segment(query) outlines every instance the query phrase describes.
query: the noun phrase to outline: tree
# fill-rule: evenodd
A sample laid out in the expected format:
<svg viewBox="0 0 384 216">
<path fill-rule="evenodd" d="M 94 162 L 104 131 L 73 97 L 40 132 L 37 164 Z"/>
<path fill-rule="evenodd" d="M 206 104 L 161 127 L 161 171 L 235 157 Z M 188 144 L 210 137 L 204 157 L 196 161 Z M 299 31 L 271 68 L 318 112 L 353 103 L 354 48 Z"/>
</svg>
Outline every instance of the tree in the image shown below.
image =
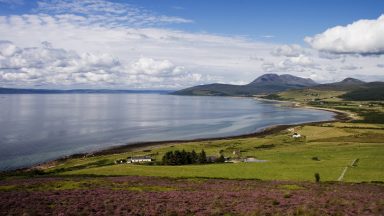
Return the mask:
<svg viewBox="0 0 384 216">
<path fill-rule="evenodd" d="M 181 152 L 181 156 L 180 160 L 181 164 L 190 164 L 189 159 L 188 161 L 189 155 L 190 153 L 185 151 L 184 148 Z"/>
<path fill-rule="evenodd" d="M 164 164 L 168 165 L 172 163 L 173 153 L 173 151 L 169 151 L 167 152 L 166 152 L 162 159 L 163 164 Z"/>
<path fill-rule="evenodd" d="M 196 152 L 194 151 L 196 150 L 192 150 L 191 155 L 191 160 L 192 162 L 191 163 L 193 164 L 198 162 L 198 156 Z"/>
<path fill-rule="evenodd" d="M 177 165 L 181 165 L 182 163 L 182 153 L 178 150 L 177 149 L 174 153 L 174 164 Z"/>
<path fill-rule="evenodd" d="M 225 162 L 225 158 L 223 154 L 221 154 L 219 158 L 217 158 L 215 162 L 218 163 L 224 163 Z"/>
<path fill-rule="evenodd" d="M 206 154 L 204 150 L 202 150 L 200 154 L 198 156 L 198 163 L 202 164 L 207 163 L 207 159 Z"/>
</svg>

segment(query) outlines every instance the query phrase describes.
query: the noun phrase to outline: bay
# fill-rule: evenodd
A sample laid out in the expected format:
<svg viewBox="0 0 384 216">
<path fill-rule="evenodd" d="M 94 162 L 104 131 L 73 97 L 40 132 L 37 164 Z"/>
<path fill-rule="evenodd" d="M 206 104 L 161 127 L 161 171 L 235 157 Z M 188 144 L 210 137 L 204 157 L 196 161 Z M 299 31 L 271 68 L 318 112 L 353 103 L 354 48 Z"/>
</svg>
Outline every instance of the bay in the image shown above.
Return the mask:
<svg viewBox="0 0 384 216">
<path fill-rule="evenodd" d="M 0 170 L 7 170 L 23 167 L 77 153 L 90 152 L 124 144 L 153 141 L 176 140 L 185 140 L 202 138 L 225 137 L 253 133 L 271 125 L 294 124 L 308 122 L 329 120 L 334 117 L 334 113 L 317 110 L 285 107 L 273 102 L 263 102 L 250 98 L 208 97 L 163 95 L 159 94 L 14 94 L 10 95 L 0 95 Z"/>
</svg>

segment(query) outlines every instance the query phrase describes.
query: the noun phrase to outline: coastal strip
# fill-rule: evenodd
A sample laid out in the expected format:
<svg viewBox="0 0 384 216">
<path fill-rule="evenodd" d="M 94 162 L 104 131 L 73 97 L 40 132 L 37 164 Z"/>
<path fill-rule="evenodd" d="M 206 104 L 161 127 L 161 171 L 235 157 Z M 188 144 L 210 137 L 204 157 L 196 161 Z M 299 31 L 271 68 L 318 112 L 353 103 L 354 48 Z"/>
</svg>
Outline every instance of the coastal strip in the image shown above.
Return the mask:
<svg viewBox="0 0 384 216">
<path fill-rule="evenodd" d="M 326 110 L 336 114 L 333 120 L 310 122 L 296 124 L 278 125 L 271 126 L 256 132 L 248 134 L 233 136 L 224 137 L 206 138 L 195 139 L 187 140 L 179 140 L 157 141 L 150 142 L 128 143 L 124 145 L 116 146 L 97 151 L 92 152 L 75 154 L 67 156 L 62 157 L 57 159 L 45 162 L 25 168 L 19 169 L 17 170 L 26 170 L 46 168 L 63 161 L 76 158 L 81 158 L 91 156 L 101 156 L 105 155 L 118 154 L 131 151 L 144 150 L 149 148 L 153 148 L 162 147 L 165 145 L 183 144 L 197 142 L 205 141 L 226 140 L 248 138 L 264 137 L 268 135 L 272 135 L 292 127 L 302 126 L 315 125 L 326 123 L 343 122 L 348 121 L 353 119 L 348 113 L 336 110 Z"/>
</svg>

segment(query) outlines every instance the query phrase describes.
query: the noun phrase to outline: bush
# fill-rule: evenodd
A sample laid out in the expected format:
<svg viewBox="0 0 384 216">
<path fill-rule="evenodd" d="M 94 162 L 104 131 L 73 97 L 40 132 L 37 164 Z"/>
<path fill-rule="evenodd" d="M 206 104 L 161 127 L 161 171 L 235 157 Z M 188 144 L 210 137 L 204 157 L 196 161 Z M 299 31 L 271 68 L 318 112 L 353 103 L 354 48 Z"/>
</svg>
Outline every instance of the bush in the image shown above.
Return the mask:
<svg viewBox="0 0 384 216">
<path fill-rule="evenodd" d="M 219 158 L 217 158 L 215 162 L 218 163 L 224 163 L 225 161 L 225 159 L 223 155 L 221 154 Z"/>
<path fill-rule="evenodd" d="M 175 151 L 170 151 L 166 152 L 162 159 L 162 161 L 164 165 L 178 165 L 195 164 L 197 163 L 204 164 L 208 162 L 205 151 L 203 150 L 198 154 L 193 150 L 192 152 L 188 152 L 184 150 L 181 151 L 177 150 Z"/>
<path fill-rule="evenodd" d="M 314 176 L 315 176 L 315 180 L 317 183 L 320 182 L 320 174 L 319 173 L 315 173 Z"/>
<path fill-rule="evenodd" d="M 320 159 L 316 156 L 311 158 L 313 159 L 312 160 L 316 161 L 320 161 Z"/>
</svg>

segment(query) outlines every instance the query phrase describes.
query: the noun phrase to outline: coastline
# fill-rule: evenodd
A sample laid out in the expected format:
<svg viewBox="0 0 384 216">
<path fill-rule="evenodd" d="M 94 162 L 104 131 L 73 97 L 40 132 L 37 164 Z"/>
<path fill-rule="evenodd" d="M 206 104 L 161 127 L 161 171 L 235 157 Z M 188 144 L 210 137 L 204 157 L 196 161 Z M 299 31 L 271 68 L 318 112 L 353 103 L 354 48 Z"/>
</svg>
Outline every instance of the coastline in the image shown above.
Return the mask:
<svg viewBox="0 0 384 216">
<path fill-rule="evenodd" d="M 205 141 L 226 140 L 246 138 L 251 138 L 262 137 L 280 132 L 289 128 L 293 127 L 309 125 L 314 125 L 326 123 L 338 122 L 342 122 L 351 120 L 355 119 L 351 113 L 343 111 L 333 109 L 321 108 L 309 106 L 304 106 L 295 102 L 285 101 L 267 100 L 273 102 L 277 102 L 293 104 L 294 108 L 301 108 L 321 110 L 328 111 L 336 114 L 335 115 L 332 120 L 318 121 L 294 124 L 272 125 L 268 127 L 252 133 L 240 135 L 232 136 L 221 137 L 205 138 L 200 138 L 188 140 L 179 140 L 157 141 L 145 142 L 129 143 L 104 149 L 86 153 L 80 153 L 57 158 L 58 159 L 51 160 L 27 167 L 14 170 L 10 170 L 10 172 L 14 171 L 33 170 L 45 168 L 49 167 L 63 161 L 76 158 L 82 158 L 86 157 L 99 156 L 123 153 L 129 151 L 145 150 L 148 148 L 153 148 L 160 147 L 167 144 L 181 144 Z"/>
<path fill-rule="evenodd" d="M 85 156 L 90 154 L 100 156 L 100 155 L 117 154 L 133 150 L 141 150 L 145 148 L 159 146 L 164 144 L 168 144 L 187 143 L 204 141 L 225 140 L 245 138 L 261 137 L 273 134 L 287 129 L 291 127 L 301 126 L 308 125 L 313 125 L 325 123 L 337 122 L 344 121 L 353 120 L 349 113 L 341 111 L 330 109 L 302 106 L 296 108 L 300 108 L 317 109 L 332 112 L 336 114 L 333 120 L 318 121 L 310 122 L 295 124 L 273 125 L 255 132 L 247 134 L 232 136 L 221 137 L 207 138 L 202 138 L 187 140 L 175 140 L 163 141 L 143 142 L 127 144 L 119 146 L 113 147 L 91 153 L 81 155 Z"/>
</svg>

